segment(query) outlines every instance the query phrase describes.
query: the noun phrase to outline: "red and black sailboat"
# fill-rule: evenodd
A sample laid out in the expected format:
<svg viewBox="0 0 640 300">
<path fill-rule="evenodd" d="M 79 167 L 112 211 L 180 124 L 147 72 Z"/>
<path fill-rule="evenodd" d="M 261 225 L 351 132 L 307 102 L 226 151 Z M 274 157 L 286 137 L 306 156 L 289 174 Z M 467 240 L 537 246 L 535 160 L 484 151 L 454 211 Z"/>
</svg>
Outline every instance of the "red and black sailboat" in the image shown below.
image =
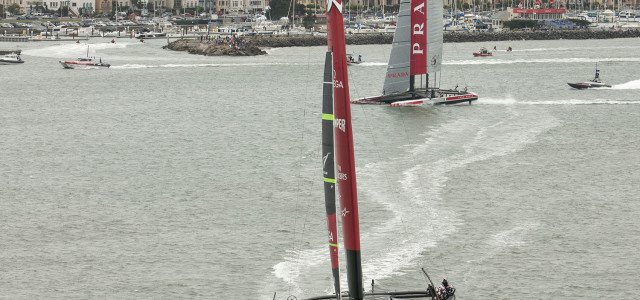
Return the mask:
<svg viewBox="0 0 640 300">
<path fill-rule="evenodd" d="M 360 248 L 359 215 L 358 209 L 355 166 L 347 69 L 347 65 L 341 0 L 329 0 L 327 10 L 327 27 L 328 49 L 326 54 L 324 74 L 322 116 L 322 148 L 324 185 L 331 265 L 334 281 L 335 294 L 309 298 L 314 300 L 323 299 L 361 299 L 417 298 L 444 299 L 437 295 L 430 279 L 426 289 L 413 291 L 377 292 L 364 292 Z M 338 258 L 337 213 L 335 199 L 336 187 L 339 193 L 340 209 L 344 247 L 346 252 L 348 292 L 343 293 L 340 287 Z M 292 295 L 289 299 L 296 299 Z"/>
</svg>

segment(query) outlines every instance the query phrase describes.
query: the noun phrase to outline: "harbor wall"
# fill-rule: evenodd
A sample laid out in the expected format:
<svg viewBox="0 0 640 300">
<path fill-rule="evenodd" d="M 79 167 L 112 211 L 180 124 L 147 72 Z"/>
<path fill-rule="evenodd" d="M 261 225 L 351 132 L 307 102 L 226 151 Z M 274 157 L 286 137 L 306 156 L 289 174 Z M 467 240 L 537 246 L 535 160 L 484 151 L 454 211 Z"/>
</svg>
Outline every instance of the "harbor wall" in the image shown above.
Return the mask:
<svg viewBox="0 0 640 300">
<path fill-rule="evenodd" d="M 589 30 L 567 30 L 545 31 L 512 31 L 490 32 L 460 32 L 444 31 L 444 43 L 496 41 L 533 40 L 585 39 L 603 39 L 626 38 L 640 37 L 640 30 L 599 30 L 595 31 Z M 326 37 L 319 35 L 292 35 L 290 36 L 267 36 L 247 37 L 246 40 L 254 40 L 253 44 L 260 47 L 282 47 L 305 46 L 315 46 L 326 45 Z M 393 33 L 374 33 L 372 34 L 347 34 L 345 37 L 347 44 L 352 45 L 379 44 L 388 44 L 392 43 Z"/>
<path fill-rule="evenodd" d="M 169 43 L 163 48 L 178 51 L 188 51 L 188 53 L 212 56 L 224 55 L 229 56 L 248 56 L 265 54 L 263 48 L 321 46 L 326 45 L 326 36 L 320 34 L 306 35 L 249 36 L 233 39 L 236 45 L 232 46 L 225 44 L 221 45 L 214 40 L 181 39 Z M 557 31 L 513 31 L 491 32 L 444 32 L 444 41 L 448 43 L 494 41 L 533 40 L 584 39 L 639 38 L 640 30 L 628 30 L 624 31 L 604 30 L 593 31 L 587 30 L 559 30 Z M 380 44 L 392 44 L 393 33 L 374 33 L 372 34 L 347 34 L 345 38 L 348 45 Z"/>
</svg>

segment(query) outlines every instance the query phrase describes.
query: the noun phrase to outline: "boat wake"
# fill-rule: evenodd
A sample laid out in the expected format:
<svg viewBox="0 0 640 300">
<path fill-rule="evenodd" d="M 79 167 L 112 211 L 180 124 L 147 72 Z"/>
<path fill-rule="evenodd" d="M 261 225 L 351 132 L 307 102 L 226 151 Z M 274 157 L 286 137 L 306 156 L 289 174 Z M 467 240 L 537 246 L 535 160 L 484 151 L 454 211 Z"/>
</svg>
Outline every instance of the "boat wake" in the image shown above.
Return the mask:
<svg viewBox="0 0 640 300">
<path fill-rule="evenodd" d="M 524 222 L 510 229 L 495 233 L 489 236 L 484 244 L 480 244 L 477 252 L 482 254 L 467 262 L 470 267 L 460 280 L 462 282 L 476 282 L 484 280 L 479 275 L 487 273 L 482 268 L 495 268 L 496 266 L 492 262 L 499 260 L 499 256 L 512 249 L 516 249 L 526 245 L 527 236 L 541 225 L 537 222 L 525 221 Z"/>
<path fill-rule="evenodd" d="M 397 156 L 390 158 L 381 154 L 378 162 L 368 164 L 358 170 L 358 181 L 360 210 L 367 210 L 367 215 L 373 218 L 361 218 L 361 228 L 367 228 L 366 232 L 362 230 L 361 246 L 368 251 L 362 251 L 363 273 L 365 285 L 373 279 L 384 285 L 385 279 L 400 276 L 424 263 L 439 267 L 434 258 L 423 258 L 424 253 L 438 246 L 440 242 L 456 232 L 462 223 L 458 213 L 448 208 L 447 201 L 442 195 L 447 186 L 451 172 L 462 170 L 471 164 L 514 153 L 535 142 L 539 135 L 560 124 L 552 115 L 521 115 L 516 107 L 506 106 L 504 117 L 463 119 L 449 121 L 425 133 L 422 143 L 400 146 Z M 310 292 L 308 286 L 315 276 L 325 276 L 329 263 L 326 246 L 287 253 L 284 261 L 273 267 L 273 275 L 287 283 L 291 290 Z M 331 293 L 332 289 L 329 280 L 323 292 Z M 341 276 L 342 284 L 346 286 L 345 276 Z M 514 102 L 511 98 L 497 101 Z M 381 184 L 381 178 L 390 181 Z"/>
<path fill-rule="evenodd" d="M 477 101 L 473 104 L 475 105 L 511 105 L 519 103 L 513 98 L 514 97 L 508 96 L 504 98 L 491 98 L 483 97 L 482 96 L 481 101 Z"/>
<path fill-rule="evenodd" d="M 513 60 L 501 59 L 472 60 L 468 60 L 446 61 L 442 64 L 449 65 L 486 65 L 509 64 L 536 63 L 587 63 L 610 62 L 640 62 L 640 58 L 631 58 L 628 57 L 624 58 L 552 58 L 530 59 L 517 59 Z"/>
<path fill-rule="evenodd" d="M 504 98 L 487 98 L 483 97 L 482 100 L 473 105 L 596 105 L 600 104 L 619 105 L 635 105 L 640 104 L 640 100 L 621 100 L 599 99 L 566 99 L 544 100 L 517 100 L 512 97 L 508 96 Z M 611 88 L 603 88 L 597 90 L 606 90 Z M 640 79 L 637 84 L 640 84 Z"/>
<path fill-rule="evenodd" d="M 290 65 L 287 63 L 229 63 L 225 64 L 217 63 L 201 63 L 199 64 L 165 64 L 157 65 L 135 64 L 128 64 L 117 66 L 112 66 L 111 69 L 135 69 L 158 68 L 192 68 L 215 67 L 227 67 L 250 66 L 261 66 L 284 65 Z"/>
<path fill-rule="evenodd" d="M 129 43 L 93 43 L 89 44 L 85 43 L 71 43 L 69 44 L 55 45 L 42 48 L 25 50 L 21 52 L 25 55 L 40 57 L 49 57 L 58 59 L 62 57 L 79 57 L 87 55 L 87 46 L 89 46 L 89 56 L 96 56 L 96 50 L 113 49 L 126 48 Z"/>
<path fill-rule="evenodd" d="M 387 66 L 387 63 L 383 62 L 362 62 L 362 63 L 358 65 L 362 66 Z"/>
<path fill-rule="evenodd" d="M 637 48 L 632 46 L 623 47 L 619 47 L 569 47 L 547 48 L 525 48 L 514 50 L 512 51 L 523 52 L 544 52 L 546 53 L 562 51 L 579 51 L 577 52 L 585 51 L 589 51 L 591 50 L 601 52 L 607 51 L 607 49 L 631 49 L 635 50 Z M 506 50 L 502 50 L 503 52 Z"/>
<path fill-rule="evenodd" d="M 617 85 L 613 85 L 610 89 L 619 90 L 638 89 L 640 89 L 640 80 L 635 80 L 629 82 Z"/>
<path fill-rule="evenodd" d="M 402 270 L 411 269 L 427 249 L 434 247 L 442 240 L 455 233 L 461 222 L 456 212 L 446 208 L 448 200 L 443 198 L 443 191 L 448 185 L 450 173 L 465 169 L 468 165 L 506 155 L 519 151 L 527 145 L 536 141 L 539 135 L 560 124 L 554 117 L 542 115 L 528 116 L 520 114 L 518 108 L 506 107 L 506 115 L 497 122 L 493 119 L 485 120 L 479 117 L 474 119 L 454 120 L 431 130 L 424 134 L 424 143 L 405 146 L 406 154 L 394 159 L 361 168 L 359 181 L 362 201 L 373 200 L 384 206 L 393 216 L 382 226 L 375 228 L 375 223 L 362 225 L 374 229 L 372 236 L 364 236 L 362 244 L 372 244 L 366 248 L 375 252 L 363 253 L 363 273 L 373 279 L 382 279 L 401 274 Z M 391 182 L 385 184 L 376 183 L 375 178 L 398 178 L 399 186 Z M 392 170 L 399 167 L 405 170 L 395 176 Z M 397 189 L 388 190 L 388 186 L 397 186 Z M 430 259 L 429 263 L 437 266 L 437 262 Z M 384 244 L 384 248 L 373 248 L 377 245 Z"/>
<path fill-rule="evenodd" d="M 640 100 L 620 100 L 598 99 L 568 99 L 564 100 L 548 100 L 532 101 L 528 101 L 518 102 L 518 104 L 529 105 L 635 105 L 640 104 Z"/>
</svg>

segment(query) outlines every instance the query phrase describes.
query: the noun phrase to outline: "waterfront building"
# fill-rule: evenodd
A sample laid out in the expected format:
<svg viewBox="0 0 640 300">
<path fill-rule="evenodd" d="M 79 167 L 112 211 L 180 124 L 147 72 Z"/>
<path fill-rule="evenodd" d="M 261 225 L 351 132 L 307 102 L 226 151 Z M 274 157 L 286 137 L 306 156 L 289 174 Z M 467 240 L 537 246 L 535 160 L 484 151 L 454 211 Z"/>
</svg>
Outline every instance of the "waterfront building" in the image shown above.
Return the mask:
<svg viewBox="0 0 640 300">
<path fill-rule="evenodd" d="M 517 18 L 527 19 L 534 20 L 560 20 L 565 18 L 566 9 L 528 9 L 512 8 L 510 7 L 506 10 L 510 13 L 511 17 L 510 19 Z"/>
<path fill-rule="evenodd" d="M 124 11 L 120 8 L 126 7 L 130 7 L 132 5 L 130 0 L 99 0 L 95 0 L 95 13 L 97 14 L 101 14 L 112 13 L 116 11 L 116 1 L 117 1 L 118 12 L 119 11 Z"/>
<path fill-rule="evenodd" d="M 219 12 L 230 13 L 234 13 L 238 12 L 243 13 L 250 13 L 255 12 L 264 11 L 269 4 L 269 0 L 215 0 L 215 11 Z M 300 0 L 298 3 L 302 3 Z"/>
<path fill-rule="evenodd" d="M 70 16 L 79 16 L 80 13 L 93 13 L 95 9 L 94 0 L 65 0 L 61 1 L 49 0 L 3 0 L 3 4 L 5 8 L 14 4 L 18 4 L 20 7 L 20 14 L 38 15 L 44 12 L 44 10 L 50 10 L 57 11 L 64 7 L 68 7 Z"/>
</svg>

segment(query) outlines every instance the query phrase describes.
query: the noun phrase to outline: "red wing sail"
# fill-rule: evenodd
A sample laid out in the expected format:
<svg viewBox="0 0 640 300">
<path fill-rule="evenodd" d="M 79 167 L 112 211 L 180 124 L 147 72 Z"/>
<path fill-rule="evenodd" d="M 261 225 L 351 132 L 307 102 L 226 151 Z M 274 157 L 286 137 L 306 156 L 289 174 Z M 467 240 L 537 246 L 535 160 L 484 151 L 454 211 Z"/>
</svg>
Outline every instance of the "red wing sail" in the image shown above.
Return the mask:
<svg viewBox="0 0 640 300">
<path fill-rule="evenodd" d="M 426 74 L 427 41 L 426 8 L 426 0 L 411 0 L 411 30 L 410 28 L 411 36 L 410 59 L 411 64 L 410 67 L 410 75 L 415 75 Z"/>
<path fill-rule="evenodd" d="M 351 117 L 344 32 L 342 9 L 342 0 L 328 0 L 327 7 L 327 28 L 328 50 L 333 53 L 333 86 L 334 108 L 334 133 L 336 158 L 336 174 L 340 203 L 340 213 L 342 217 L 343 236 L 347 262 L 347 277 L 350 295 L 350 299 L 362 299 L 364 295 L 361 264 L 358 212 L 352 130 L 351 125 Z"/>
</svg>

